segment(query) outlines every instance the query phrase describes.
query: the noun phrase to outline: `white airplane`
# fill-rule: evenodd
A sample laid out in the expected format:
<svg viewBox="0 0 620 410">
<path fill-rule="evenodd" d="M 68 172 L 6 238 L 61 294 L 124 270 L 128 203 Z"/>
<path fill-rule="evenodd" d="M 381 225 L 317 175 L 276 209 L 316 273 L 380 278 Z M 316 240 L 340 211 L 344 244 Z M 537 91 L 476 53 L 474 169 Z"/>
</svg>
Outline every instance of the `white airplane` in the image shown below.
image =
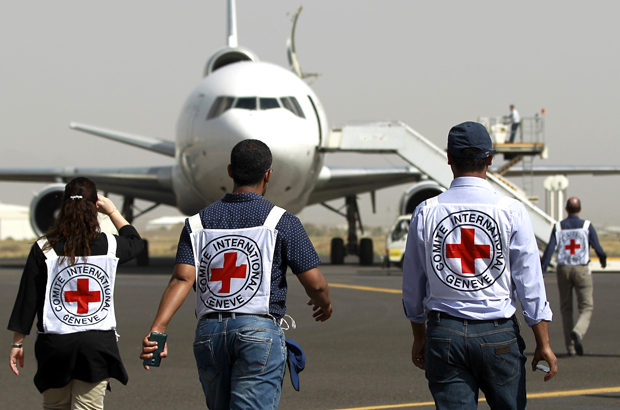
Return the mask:
<svg viewBox="0 0 620 410">
<path fill-rule="evenodd" d="M 243 139 L 254 138 L 264 141 L 272 150 L 274 172 L 266 198 L 293 213 L 299 212 L 306 206 L 346 197 L 349 237 L 346 247 L 342 239 L 334 240 L 332 246 L 332 263 L 342 263 L 345 254 L 357 254 L 364 265 L 372 263 L 372 242 L 366 237 L 358 244 L 355 227 L 360 221 L 355 195 L 420 179 L 420 172 L 411 167 L 370 168 L 324 166 L 329 129 L 326 115 L 318 98 L 304 80 L 294 49 L 294 29 L 301 7 L 295 17 L 288 51 L 291 70 L 259 60 L 253 52 L 237 45 L 236 9 L 234 0 L 228 0 L 228 45 L 215 53 L 206 64 L 203 79 L 189 96 L 177 122 L 175 142 L 134 135 L 72 122 L 71 128 L 176 158 L 174 166 L 155 166 L 147 168 L 67 168 L 64 164 L 56 169 L 0 169 L 0 180 L 11 181 L 54 182 L 37 193 L 31 202 L 31 222 L 36 234 L 43 234 L 50 225 L 59 207 L 65 183 L 77 176 L 85 176 L 93 180 L 101 191 L 124 196 L 123 213 L 130 222 L 135 216 L 133 210 L 134 198 L 154 202 L 148 210 L 160 204 L 173 205 L 188 216 L 220 199 L 232 186 L 226 171 L 232 146 Z"/>
<path fill-rule="evenodd" d="M 362 264 L 371 264 L 373 259 L 373 245 L 369 238 L 357 239 L 356 228 L 361 222 L 356 195 L 370 191 L 374 206 L 374 192 L 379 189 L 411 182 L 415 182 L 401 197 L 399 208 L 401 214 L 411 213 L 419 203 L 442 192 L 444 188 L 416 167 L 422 165 L 423 157 L 410 162 L 413 166 L 391 167 L 338 167 L 325 165 L 325 157 L 335 150 L 330 141 L 343 130 L 330 130 L 324 110 L 317 96 L 303 79 L 310 76 L 302 72 L 294 49 L 294 31 L 301 7 L 295 16 L 288 51 L 290 70 L 261 60 L 252 52 L 238 45 L 235 2 L 228 0 L 228 45 L 215 52 L 206 65 L 203 79 L 189 96 L 178 120 L 175 141 L 167 141 L 71 122 L 71 128 L 155 152 L 175 159 L 174 165 L 142 168 L 73 168 L 62 165 L 53 169 L 0 169 L 0 180 L 23 182 L 51 182 L 34 196 L 30 209 L 32 226 L 37 234 L 43 234 L 51 224 L 59 206 L 65 183 L 77 176 L 85 176 L 93 180 L 101 191 L 124 197 L 122 212 L 129 221 L 161 204 L 174 206 L 187 215 L 191 215 L 220 198 L 232 185 L 226 172 L 231 148 L 242 139 L 255 138 L 263 141 L 272 149 L 274 172 L 266 198 L 295 214 L 311 204 L 322 204 L 346 217 L 349 229 L 347 241 L 337 237 L 332 240 L 331 263 L 342 263 L 346 254 L 358 255 Z M 620 167 L 598 167 L 558 167 L 536 168 L 527 171 L 536 175 L 568 173 L 617 174 Z M 134 199 L 150 201 L 154 205 L 134 216 Z M 328 206 L 325 202 L 339 198 L 345 198 L 346 212 L 341 212 Z M 380 149 L 367 151 L 365 155 L 377 154 Z M 516 171 L 512 169 L 504 175 L 511 176 Z M 377 130 L 369 127 L 368 136 Z M 441 169 L 446 172 L 443 160 Z"/>
</svg>

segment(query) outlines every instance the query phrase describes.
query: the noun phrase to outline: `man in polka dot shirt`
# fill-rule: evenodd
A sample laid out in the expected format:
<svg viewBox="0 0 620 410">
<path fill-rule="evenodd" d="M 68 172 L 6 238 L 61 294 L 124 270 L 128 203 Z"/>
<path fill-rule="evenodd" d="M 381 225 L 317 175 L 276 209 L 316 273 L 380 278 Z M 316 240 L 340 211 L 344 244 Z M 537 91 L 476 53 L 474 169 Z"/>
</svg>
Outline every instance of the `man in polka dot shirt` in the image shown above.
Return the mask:
<svg viewBox="0 0 620 410">
<path fill-rule="evenodd" d="M 199 212 L 198 216 L 188 219 L 179 241 L 174 273 L 161 301 L 151 332 L 164 333 L 173 315 L 183 303 L 190 290 L 196 283 L 198 323 L 194 348 L 199 374 L 209 409 L 247 408 L 254 409 L 277 408 L 280 397 L 286 362 L 286 344 L 280 322 L 285 314 L 287 288 L 286 271 L 289 266 L 310 298 L 307 305 L 312 306 L 314 319 L 321 322 L 330 318 L 332 311 L 327 282 L 317 267 L 320 261 L 299 219 L 287 212 L 273 216 L 279 209 L 263 197 L 272 174 L 272 156 L 268 146 L 258 140 L 243 140 L 233 148 L 228 172 L 234 183 L 233 192 Z M 143 341 L 142 359 L 151 358 L 157 342 L 150 342 L 147 336 Z M 260 279 L 259 263 L 267 269 L 272 254 L 271 275 Z M 167 345 L 159 356 L 167 357 Z M 255 239 L 265 234 L 273 239 Z M 199 249 L 200 257 L 195 259 L 195 249 Z M 275 222 L 275 232 L 267 227 Z"/>
</svg>

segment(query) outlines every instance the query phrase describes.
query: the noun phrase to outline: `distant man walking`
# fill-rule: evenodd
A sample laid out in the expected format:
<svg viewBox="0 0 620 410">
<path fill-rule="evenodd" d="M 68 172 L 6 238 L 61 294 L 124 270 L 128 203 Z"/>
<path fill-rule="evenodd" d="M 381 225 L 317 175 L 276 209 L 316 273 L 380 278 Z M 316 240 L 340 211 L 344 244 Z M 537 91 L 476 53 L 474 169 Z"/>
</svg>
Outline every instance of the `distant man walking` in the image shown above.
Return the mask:
<svg viewBox="0 0 620 410">
<path fill-rule="evenodd" d="M 327 282 L 317 267 L 320 261 L 299 219 L 263 198 L 273 171 L 271 151 L 262 141 L 249 139 L 241 141 L 233 148 L 228 173 L 234 183 L 233 191 L 187 220 L 179 241 L 174 273 L 162 298 L 157 315 L 151 327 L 151 332 L 164 333 L 171 319 L 195 284 L 197 325 L 194 350 L 199 376 L 206 398 L 207 407 L 212 410 L 245 409 L 276 409 L 279 404 L 287 354 L 284 333 L 279 325 L 286 311 L 287 284 L 286 277 L 287 265 L 309 295 L 315 321 L 325 321 L 331 317 L 332 311 Z M 145 338 L 140 359 L 150 359 L 157 344 Z M 160 356 L 167 357 L 167 347 Z"/>
<path fill-rule="evenodd" d="M 518 296 L 526 323 L 532 328 L 536 340 L 532 368 L 541 360 L 547 361 L 551 371 L 543 378 L 546 382 L 557 373 L 557 360 L 550 346 L 547 322 L 552 318 L 539 261 L 539 254 L 529 214 L 521 202 L 497 194 L 486 180 L 487 169 L 493 159 L 492 143 L 486 128 L 478 123 L 466 122 L 453 127 L 448 134 L 448 161 L 454 177 L 449 190 L 420 204 L 413 214 L 406 247 L 403 272 L 403 303 L 406 316 L 411 322 L 413 334 L 412 359 L 415 366 L 424 369 L 437 409 L 477 409 L 479 390 L 484 392 L 491 409 L 526 409 L 526 396 L 524 343 L 516 313 Z"/>
<path fill-rule="evenodd" d="M 568 356 L 583 355 L 584 351 L 582 339 L 585 335 L 590 324 L 593 307 L 593 283 L 589 263 L 589 247 L 593 247 L 599 259 L 602 268 L 606 268 L 606 256 L 598 240 L 597 234 L 590 221 L 580 219 L 581 204 L 579 198 L 573 197 L 568 199 L 566 206 L 568 217 L 555 225 L 552 231 L 551 236 L 542 258 L 542 268 L 545 274 L 554 253 L 557 249 L 557 264 L 556 275 L 560 298 L 560 306 L 563 322 L 563 329 Z M 579 314 L 575 324 L 573 318 L 573 288 L 576 292 Z"/>
</svg>

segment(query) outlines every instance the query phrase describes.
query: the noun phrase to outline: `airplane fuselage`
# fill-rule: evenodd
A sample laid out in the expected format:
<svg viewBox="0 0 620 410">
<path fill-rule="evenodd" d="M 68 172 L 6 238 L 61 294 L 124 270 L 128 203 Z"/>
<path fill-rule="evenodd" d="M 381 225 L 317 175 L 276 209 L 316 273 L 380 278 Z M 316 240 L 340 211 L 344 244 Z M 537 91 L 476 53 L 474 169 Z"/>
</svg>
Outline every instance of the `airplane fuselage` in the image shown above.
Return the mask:
<svg viewBox="0 0 620 410">
<path fill-rule="evenodd" d="M 323 163 L 323 155 L 318 151 L 325 140 L 328 127 L 325 114 L 318 98 L 306 83 L 290 71 L 271 63 L 247 61 L 235 63 L 222 67 L 205 77 L 188 98 L 177 123 L 176 148 L 176 165 L 173 169 L 173 185 L 178 207 L 184 213 L 191 214 L 216 201 L 232 189 L 232 181 L 227 173 L 231 150 L 235 144 L 244 139 L 258 139 L 266 143 L 272 151 L 274 172 L 266 196 L 269 200 L 293 213 L 298 212 L 306 205 Z"/>
</svg>

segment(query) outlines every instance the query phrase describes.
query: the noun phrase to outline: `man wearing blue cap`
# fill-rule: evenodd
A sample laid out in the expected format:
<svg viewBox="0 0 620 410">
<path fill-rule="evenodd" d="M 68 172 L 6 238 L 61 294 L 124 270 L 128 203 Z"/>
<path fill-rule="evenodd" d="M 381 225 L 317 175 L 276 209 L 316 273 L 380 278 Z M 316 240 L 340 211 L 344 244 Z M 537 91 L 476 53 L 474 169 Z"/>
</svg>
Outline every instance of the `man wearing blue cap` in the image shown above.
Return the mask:
<svg viewBox="0 0 620 410">
<path fill-rule="evenodd" d="M 557 360 L 550 347 L 547 322 L 551 320 L 552 314 L 546 295 L 535 236 L 528 213 L 520 202 L 497 194 L 486 180 L 486 173 L 495 152 L 487 130 L 480 123 L 466 122 L 452 127 L 448 136 L 448 161 L 454 176 L 449 190 L 420 204 L 413 214 L 405 253 L 403 273 L 403 305 L 413 331 L 412 360 L 415 366 L 424 369 L 437 409 L 477 409 L 479 390 L 483 391 L 491 409 L 526 409 L 524 341 L 520 335 L 520 325 L 515 315 L 517 306 L 516 295 L 521 303 L 525 320 L 534 332 L 536 343 L 532 369 L 543 359 L 549 364 L 550 370 L 543 380 L 548 381 L 557 373 Z"/>
</svg>

